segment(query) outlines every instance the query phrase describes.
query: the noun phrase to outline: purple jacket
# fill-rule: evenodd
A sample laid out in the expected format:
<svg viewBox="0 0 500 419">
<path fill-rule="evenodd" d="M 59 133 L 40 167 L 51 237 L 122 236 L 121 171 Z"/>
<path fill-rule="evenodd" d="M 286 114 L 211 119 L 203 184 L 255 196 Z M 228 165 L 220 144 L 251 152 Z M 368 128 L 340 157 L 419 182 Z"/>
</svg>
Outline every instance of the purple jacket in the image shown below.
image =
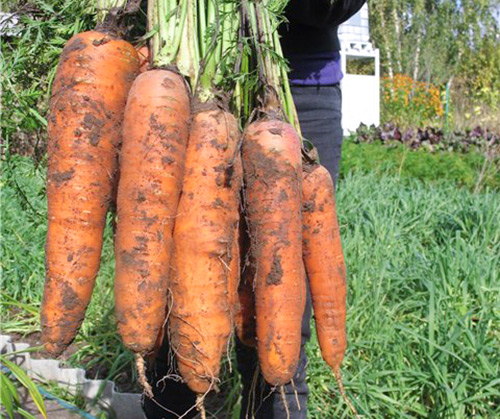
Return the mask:
<svg viewBox="0 0 500 419">
<path fill-rule="evenodd" d="M 338 83 L 343 77 L 340 60 L 340 44 L 337 34 L 338 25 L 347 20 L 359 10 L 366 0 L 290 0 L 285 11 L 285 15 L 289 21 L 281 25 L 279 29 L 281 37 L 281 41 L 285 57 L 289 60 L 291 70 L 290 79 L 292 85 L 330 85 Z"/>
</svg>

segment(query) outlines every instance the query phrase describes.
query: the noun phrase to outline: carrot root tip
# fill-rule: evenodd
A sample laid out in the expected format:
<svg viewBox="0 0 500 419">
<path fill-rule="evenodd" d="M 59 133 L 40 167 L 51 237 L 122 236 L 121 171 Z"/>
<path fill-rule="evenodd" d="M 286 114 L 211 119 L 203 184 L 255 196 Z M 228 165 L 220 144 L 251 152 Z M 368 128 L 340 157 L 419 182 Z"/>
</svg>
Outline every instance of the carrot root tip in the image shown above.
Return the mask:
<svg viewBox="0 0 500 419">
<path fill-rule="evenodd" d="M 146 368 L 144 358 L 139 354 L 135 354 L 136 362 L 136 366 L 138 377 L 138 381 L 143 388 L 145 393 L 148 397 L 152 399 L 154 397 L 151 385 L 148 383 L 146 375 Z"/>
<path fill-rule="evenodd" d="M 204 405 L 204 396 L 203 394 L 199 394 L 196 399 L 196 407 L 197 409 L 200 413 L 201 419 L 206 419 L 206 411 Z"/>
<path fill-rule="evenodd" d="M 48 342 L 49 343 L 45 343 L 44 348 L 47 353 L 52 357 L 57 358 L 63 353 L 66 348 L 66 345 L 60 345 L 56 343 Z"/>
<path fill-rule="evenodd" d="M 352 403 L 347 396 L 343 383 L 341 374 L 340 369 L 336 369 L 334 370 L 334 374 L 339 390 L 339 391 L 343 399 L 353 414 L 356 418 L 360 418 L 360 417 L 356 409 Z"/>
</svg>

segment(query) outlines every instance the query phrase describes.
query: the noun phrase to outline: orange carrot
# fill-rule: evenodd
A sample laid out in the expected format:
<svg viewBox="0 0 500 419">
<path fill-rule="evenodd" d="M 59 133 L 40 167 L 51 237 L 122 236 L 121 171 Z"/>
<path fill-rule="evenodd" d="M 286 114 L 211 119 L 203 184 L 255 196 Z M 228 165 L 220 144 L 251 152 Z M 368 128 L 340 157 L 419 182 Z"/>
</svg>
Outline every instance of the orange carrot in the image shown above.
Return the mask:
<svg viewBox="0 0 500 419">
<path fill-rule="evenodd" d="M 138 76 L 131 89 L 126 107 L 123 126 L 123 143 L 120 156 L 121 173 L 117 201 L 117 228 L 115 246 L 116 274 L 115 281 L 115 299 L 118 330 L 126 347 L 141 356 L 150 354 L 153 348 L 166 315 L 167 286 L 172 246 L 172 232 L 182 184 L 190 109 L 190 99 L 183 77 L 171 71 L 158 69 L 145 72 Z"/>
<path fill-rule="evenodd" d="M 174 254 L 169 288 L 173 297 L 169 320 L 170 343 L 177 360 L 179 372 L 193 392 L 203 394 L 216 387 L 222 354 L 226 351 L 232 327 L 229 288 L 233 255 L 234 231 L 238 224 L 238 212 L 241 177 L 235 158 L 239 136 L 236 119 L 227 112 L 219 110 L 208 110 L 195 114 L 192 123 L 186 159 L 186 171 L 174 231 Z"/>
<path fill-rule="evenodd" d="M 73 340 L 83 320 L 99 268 L 106 214 L 111 200 L 117 167 L 118 146 L 121 139 L 121 123 L 129 89 L 138 71 L 138 57 L 132 45 L 111 35 L 95 31 L 90 31 L 75 35 L 68 41 L 61 55 L 50 101 L 47 196 L 48 200 L 48 230 L 46 242 L 46 279 L 41 313 L 42 337 L 46 350 L 53 356 L 59 355 Z"/>
<path fill-rule="evenodd" d="M 334 188 L 330 173 L 322 166 L 317 165 L 304 171 L 303 184 L 303 253 L 306 270 L 309 278 L 318 339 L 323 357 L 338 377 L 347 344 L 346 335 L 346 272 L 335 207 Z"/>
<path fill-rule="evenodd" d="M 294 129 L 289 125 L 277 120 L 254 122 L 245 131 L 242 151 L 245 188 L 245 203 L 251 238 L 251 247 L 256 269 L 254 282 L 256 305 L 257 346 L 260 366 L 264 379 L 273 386 L 283 385 L 291 379 L 296 370 L 299 358 L 301 341 L 301 323 L 305 301 L 305 282 L 302 258 L 301 182 L 302 178 L 301 155 L 299 138 Z"/>
</svg>

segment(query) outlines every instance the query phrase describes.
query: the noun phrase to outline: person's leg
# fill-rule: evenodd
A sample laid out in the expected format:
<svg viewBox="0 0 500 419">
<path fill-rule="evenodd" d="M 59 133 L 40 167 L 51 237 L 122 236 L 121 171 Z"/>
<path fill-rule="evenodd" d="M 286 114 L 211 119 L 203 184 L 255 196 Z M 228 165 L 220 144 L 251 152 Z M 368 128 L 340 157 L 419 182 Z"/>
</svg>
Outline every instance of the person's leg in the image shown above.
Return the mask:
<svg viewBox="0 0 500 419">
<path fill-rule="evenodd" d="M 195 406 L 196 396 L 188 387 L 188 386 L 180 381 L 180 377 L 176 378 L 175 358 L 169 348 L 169 344 L 166 332 L 164 340 L 157 356 L 156 361 L 151 371 L 148 371 L 147 377 L 148 381 L 152 385 L 154 397 L 152 400 L 145 395 L 142 403 L 143 411 L 148 419 L 175 419 L 189 411 L 184 418 L 187 419 L 193 418 L 198 412 Z"/>
<path fill-rule="evenodd" d="M 292 86 L 292 93 L 297 110 L 301 129 L 303 136 L 314 144 L 318 151 L 321 164 L 327 168 L 335 182 L 338 178 L 343 134 L 341 123 L 341 106 L 342 100 L 340 87 L 338 84 L 333 86 Z"/>
</svg>

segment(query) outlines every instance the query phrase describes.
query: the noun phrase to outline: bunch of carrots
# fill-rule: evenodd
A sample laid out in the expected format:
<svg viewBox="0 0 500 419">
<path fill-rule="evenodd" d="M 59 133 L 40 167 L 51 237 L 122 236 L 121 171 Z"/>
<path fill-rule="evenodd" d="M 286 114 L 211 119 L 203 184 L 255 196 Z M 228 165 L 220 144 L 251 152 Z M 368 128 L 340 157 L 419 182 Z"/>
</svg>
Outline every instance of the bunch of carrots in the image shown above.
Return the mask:
<svg viewBox="0 0 500 419">
<path fill-rule="evenodd" d="M 268 383 L 278 388 L 291 380 L 298 365 L 307 276 L 309 280 L 321 352 L 341 386 L 340 367 L 346 347 L 346 273 L 335 209 L 334 188 L 330 175 L 306 150 L 292 101 L 277 31 L 285 4 L 270 0 L 234 2 L 230 0 L 148 0 L 148 45 L 136 48 L 121 38 L 137 10 L 137 0 L 99 0 L 97 29 L 73 36 L 62 51 L 52 91 L 49 122 L 48 227 L 46 246 L 46 278 L 42 308 L 42 338 L 47 352 L 58 357 L 73 340 L 84 318 L 98 271 L 107 211 L 116 208 L 115 255 L 115 300 L 118 331 L 126 347 L 135 353 L 139 379 L 149 397 L 153 395 L 144 370 L 155 361 L 156 351 L 167 333 L 180 375 L 202 402 L 204 395 L 217 387 L 221 361 L 227 352 L 234 332 L 242 343 L 257 348 L 261 373 Z"/>
</svg>

